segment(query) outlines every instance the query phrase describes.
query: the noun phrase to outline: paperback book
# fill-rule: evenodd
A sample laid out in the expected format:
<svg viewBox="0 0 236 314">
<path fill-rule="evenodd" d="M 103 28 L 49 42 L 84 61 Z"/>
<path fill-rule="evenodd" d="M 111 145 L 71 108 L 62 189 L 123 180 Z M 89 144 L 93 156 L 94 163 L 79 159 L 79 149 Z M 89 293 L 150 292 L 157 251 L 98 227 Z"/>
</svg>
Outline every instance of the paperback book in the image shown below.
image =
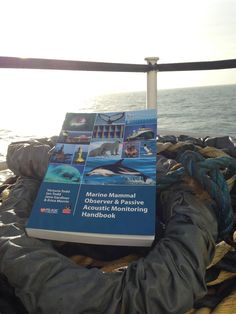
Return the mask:
<svg viewBox="0 0 236 314">
<path fill-rule="evenodd" d="M 156 202 L 156 151 L 157 117 L 156 109 L 134 111 L 101 113 L 67 113 L 54 150 L 51 154 L 47 170 L 41 185 L 26 227 L 27 234 L 32 237 L 62 241 L 107 245 L 144 246 L 151 246 L 155 236 Z"/>
</svg>

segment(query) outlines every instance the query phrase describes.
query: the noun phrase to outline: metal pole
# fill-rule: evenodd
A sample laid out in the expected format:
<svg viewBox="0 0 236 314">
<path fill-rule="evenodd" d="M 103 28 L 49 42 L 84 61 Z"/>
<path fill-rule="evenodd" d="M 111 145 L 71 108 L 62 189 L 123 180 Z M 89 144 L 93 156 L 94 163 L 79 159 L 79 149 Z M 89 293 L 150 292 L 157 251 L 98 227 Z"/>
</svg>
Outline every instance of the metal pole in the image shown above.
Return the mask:
<svg viewBox="0 0 236 314">
<path fill-rule="evenodd" d="M 157 107 L 157 70 L 152 70 L 148 72 L 147 73 L 147 88 L 146 103 L 146 107 L 147 109 L 154 108 L 156 109 Z M 146 60 L 148 64 L 155 65 L 159 59 L 158 57 L 148 57 L 144 59 Z"/>
</svg>

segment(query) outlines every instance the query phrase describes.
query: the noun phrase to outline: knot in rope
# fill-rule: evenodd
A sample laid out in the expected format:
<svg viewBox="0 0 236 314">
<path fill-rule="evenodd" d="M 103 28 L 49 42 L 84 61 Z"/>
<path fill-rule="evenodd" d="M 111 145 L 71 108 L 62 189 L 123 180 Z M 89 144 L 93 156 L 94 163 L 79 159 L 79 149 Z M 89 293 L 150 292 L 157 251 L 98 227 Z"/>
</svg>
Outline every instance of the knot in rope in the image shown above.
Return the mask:
<svg viewBox="0 0 236 314">
<path fill-rule="evenodd" d="M 226 181 L 221 170 L 230 167 L 235 170 L 236 168 L 235 162 L 233 158 L 225 156 L 221 157 L 205 159 L 201 154 L 191 151 L 185 151 L 179 158 L 178 162 L 182 163 L 182 167 L 173 172 L 169 172 L 157 187 L 161 189 L 166 188 L 172 184 L 180 181 L 184 175 L 188 175 L 195 179 L 200 184 L 204 190 L 206 190 L 215 202 L 214 210 L 215 210 L 218 222 L 219 239 L 224 239 L 232 233 L 233 227 L 233 212 L 231 202 L 231 198 Z"/>
</svg>

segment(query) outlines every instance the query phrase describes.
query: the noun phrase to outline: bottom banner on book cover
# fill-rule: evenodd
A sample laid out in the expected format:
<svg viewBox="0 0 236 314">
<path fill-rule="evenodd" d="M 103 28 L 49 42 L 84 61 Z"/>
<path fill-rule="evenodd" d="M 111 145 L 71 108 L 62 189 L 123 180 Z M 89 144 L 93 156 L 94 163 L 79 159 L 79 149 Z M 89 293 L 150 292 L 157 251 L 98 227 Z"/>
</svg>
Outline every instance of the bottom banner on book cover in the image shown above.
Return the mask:
<svg viewBox="0 0 236 314">
<path fill-rule="evenodd" d="M 56 183 L 52 184 L 44 182 L 41 186 L 39 195 L 26 228 L 26 232 L 30 236 L 54 240 L 74 242 L 113 245 L 142 246 L 150 246 L 154 239 L 155 233 L 155 221 L 156 215 L 155 200 L 156 190 L 155 186 L 136 186 L 132 187 L 108 186 L 81 185 L 78 192 L 78 185 L 59 184 Z"/>
</svg>

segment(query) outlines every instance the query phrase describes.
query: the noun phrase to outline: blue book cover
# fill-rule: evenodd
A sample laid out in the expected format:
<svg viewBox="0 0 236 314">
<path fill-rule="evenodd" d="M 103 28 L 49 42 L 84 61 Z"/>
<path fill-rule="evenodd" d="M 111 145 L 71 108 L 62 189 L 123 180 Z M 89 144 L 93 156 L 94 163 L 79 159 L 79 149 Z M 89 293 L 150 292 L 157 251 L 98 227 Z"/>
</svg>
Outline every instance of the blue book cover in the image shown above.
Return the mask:
<svg viewBox="0 0 236 314">
<path fill-rule="evenodd" d="M 155 232 L 156 206 L 156 151 L 157 117 L 156 109 L 122 112 L 96 113 L 67 113 L 56 145 L 50 157 L 48 168 L 41 185 L 25 230 L 29 236 L 47 239 L 72 242 L 109 245 L 146 246 L 150 246 L 154 240 Z"/>
</svg>

